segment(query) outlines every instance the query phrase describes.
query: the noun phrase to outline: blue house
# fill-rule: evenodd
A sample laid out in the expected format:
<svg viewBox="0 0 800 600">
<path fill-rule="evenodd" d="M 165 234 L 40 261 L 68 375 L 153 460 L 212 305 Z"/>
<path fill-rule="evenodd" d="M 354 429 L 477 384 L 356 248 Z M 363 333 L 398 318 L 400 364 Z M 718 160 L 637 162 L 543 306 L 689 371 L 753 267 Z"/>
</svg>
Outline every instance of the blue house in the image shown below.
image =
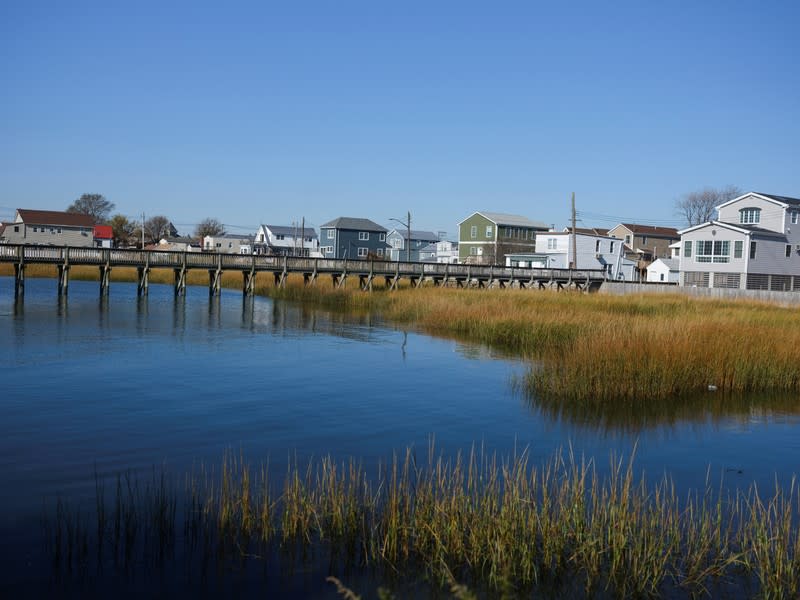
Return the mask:
<svg viewBox="0 0 800 600">
<path fill-rule="evenodd" d="M 420 252 L 423 248 L 439 241 L 438 234 L 428 231 L 411 230 L 411 239 L 409 244 L 408 239 L 408 230 L 401 228 L 399 229 L 393 229 L 387 233 L 386 240 L 390 247 L 388 259 L 394 261 L 405 261 L 418 262 L 422 260 Z M 410 248 L 410 259 L 409 256 L 409 246 Z"/>
<path fill-rule="evenodd" d="M 324 258 L 335 259 L 366 259 L 387 260 L 389 247 L 386 241 L 387 229 L 368 219 L 360 218 L 340 217 L 320 226 L 320 250 Z"/>
</svg>

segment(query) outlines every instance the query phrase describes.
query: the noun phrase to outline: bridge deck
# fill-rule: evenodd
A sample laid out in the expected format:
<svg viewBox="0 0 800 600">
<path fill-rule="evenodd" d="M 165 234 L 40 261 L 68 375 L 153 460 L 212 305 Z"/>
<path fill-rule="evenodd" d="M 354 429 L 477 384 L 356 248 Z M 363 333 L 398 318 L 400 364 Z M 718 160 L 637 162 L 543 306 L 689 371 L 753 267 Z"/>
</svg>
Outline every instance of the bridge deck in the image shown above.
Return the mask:
<svg viewBox="0 0 800 600">
<path fill-rule="evenodd" d="M 15 292 L 24 291 L 24 271 L 27 264 L 49 264 L 57 266 L 59 271 L 59 293 L 66 293 L 70 266 L 98 266 L 101 274 L 101 294 L 108 291 L 108 272 L 114 267 L 135 267 L 139 273 L 139 291 L 146 294 L 149 270 L 156 268 L 174 269 L 176 293 L 182 293 L 185 288 L 185 274 L 188 270 L 201 269 L 209 271 L 209 288 L 211 293 L 218 293 L 221 273 L 225 271 L 240 271 L 243 275 L 243 292 L 252 294 L 255 275 L 259 273 L 272 273 L 276 284 L 283 285 L 289 273 L 302 273 L 307 284 L 313 283 L 320 275 L 330 275 L 335 286 L 342 286 L 348 276 L 358 277 L 362 289 L 371 289 L 373 278 L 383 277 L 392 290 L 401 279 L 407 279 L 416 287 L 429 280 L 436 285 L 448 285 L 488 287 L 572 287 L 584 290 L 597 289 L 605 279 L 605 272 L 601 270 L 546 269 L 498 266 L 333 259 L 166 251 L 145 251 L 134 249 L 113 249 L 0 244 L 0 262 L 14 263 L 16 278 Z"/>
</svg>

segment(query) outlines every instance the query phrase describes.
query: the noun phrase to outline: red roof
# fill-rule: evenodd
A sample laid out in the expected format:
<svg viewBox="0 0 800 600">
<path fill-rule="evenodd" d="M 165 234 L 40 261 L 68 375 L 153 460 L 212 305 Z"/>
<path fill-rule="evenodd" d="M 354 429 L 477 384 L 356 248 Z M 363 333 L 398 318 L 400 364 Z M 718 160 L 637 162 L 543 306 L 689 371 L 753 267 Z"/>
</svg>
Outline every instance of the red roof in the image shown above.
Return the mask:
<svg viewBox="0 0 800 600">
<path fill-rule="evenodd" d="M 21 219 L 23 223 L 27 224 L 86 227 L 94 227 L 94 221 L 92 217 L 84 214 L 55 211 L 22 209 L 17 209 L 17 213 Z"/>
<path fill-rule="evenodd" d="M 113 239 L 113 230 L 111 226 L 103 225 L 95 225 L 94 228 L 94 235 L 93 233 L 95 239 Z"/>
</svg>

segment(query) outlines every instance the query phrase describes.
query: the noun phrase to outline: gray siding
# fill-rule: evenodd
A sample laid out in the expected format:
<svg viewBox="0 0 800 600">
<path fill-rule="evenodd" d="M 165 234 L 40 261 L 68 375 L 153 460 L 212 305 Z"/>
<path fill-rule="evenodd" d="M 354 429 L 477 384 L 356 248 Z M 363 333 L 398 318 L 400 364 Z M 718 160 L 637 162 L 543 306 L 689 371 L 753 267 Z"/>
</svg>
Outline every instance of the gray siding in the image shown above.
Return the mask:
<svg viewBox="0 0 800 600">
<path fill-rule="evenodd" d="M 28 225 L 18 222 L 7 224 L 4 234 L 5 241 L 10 244 L 35 244 L 61 246 L 93 247 L 93 229 L 89 227 L 80 228 L 80 227 Z"/>
</svg>

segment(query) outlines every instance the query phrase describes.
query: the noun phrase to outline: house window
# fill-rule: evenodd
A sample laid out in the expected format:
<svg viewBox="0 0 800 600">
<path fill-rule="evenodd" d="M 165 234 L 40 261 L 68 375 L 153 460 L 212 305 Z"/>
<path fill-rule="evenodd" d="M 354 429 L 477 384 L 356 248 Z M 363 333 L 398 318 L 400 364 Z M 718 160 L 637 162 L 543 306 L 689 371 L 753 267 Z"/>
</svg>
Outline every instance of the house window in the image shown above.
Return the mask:
<svg viewBox="0 0 800 600">
<path fill-rule="evenodd" d="M 361 258 L 367 257 L 368 253 L 368 248 L 364 247 L 360 247 L 359 246 L 357 255 Z"/>
<path fill-rule="evenodd" d="M 19 226 L 14 226 L 14 232 L 19 232 Z"/>
<path fill-rule="evenodd" d="M 601 244 L 600 240 L 596 240 L 595 252 L 597 253 L 600 252 L 600 244 Z"/>
<path fill-rule="evenodd" d="M 642 245 L 646 245 L 647 243 L 647 238 L 648 237 L 644 236 L 642 238 Z"/>
<path fill-rule="evenodd" d="M 231 241 L 230 243 L 229 241 L 228 246 L 229 249 L 232 248 L 233 245 Z"/>
<path fill-rule="evenodd" d="M 379 241 L 385 241 L 386 238 L 386 234 L 384 233 L 380 233 L 379 236 Z"/>
<path fill-rule="evenodd" d="M 695 253 L 695 261 L 701 263 L 728 263 L 730 259 L 730 241 L 725 241 L 700 240 L 696 242 Z"/>
<path fill-rule="evenodd" d="M 547 246 L 548 250 L 552 250 L 557 249 L 557 239 L 555 238 L 548 238 L 547 241 Z"/>
<path fill-rule="evenodd" d="M 284 240 L 285 238 L 286 237 L 282 234 L 277 234 L 276 237 L 277 240 Z"/>
<path fill-rule="evenodd" d="M 789 244 L 787 244 L 785 248 L 785 257 L 787 258 L 791 257 L 791 252 L 792 246 Z"/>
<path fill-rule="evenodd" d="M 491 238 L 492 236 L 492 227 L 493 226 L 490 225 L 486 226 L 485 235 L 486 238 Z"/>
<path fill-rule="evenodd" d="M 328 231 L 327 229 L 327 239 L 334 239 L 335 235 L 335 231 L 333 229 L 329 229 Z"/>
<path fill-rule="evenodd" d="M 760 217 L 761 209 L 757 208 L 745 208 L 740 211 L 740 224 L 756 224 L 760 223 Z"/>
<path fill-rule="evenodd" d="M 692 241 L 685 241 L 684 244 L 684 257 L 689 259 L 692 255 Z"/>
<path fill-rule="evenodd" d="M 505 230 L 505 237 L 507 238 L 511 238 L 512 236 L 512 228 L 508 227 L 506 227 Z"/>
<path fill-rule="evenodd" d="M 664 275 L 662 272 L 660 275 L 660 281 L 664 282 Z"/>
<path fill-rule="evenodd" d="M 369 240 L 369 233 L 367 232 L 359 232 L 359 241 L 365 241 Z"/>
<path fill-rule="evenodd" d="M 221 245 L 221 243 L 216 243 L 216 247 L 219 248 L 221 248 L 222 243 Z"/>
<path fill-rule="evenodd" d="M 614 250 L 615 242 L 611 241 L 613 242 L 610 242 L 610 253 L 613 254 L 614 252 Z"/>
<path fill-rule="evenodd" d="M 739 240 L 734 242 L 734 258 L 739 259 L 741 259 L 743 254 L 743 241 Z"/>
<path fill-rule="evenodd" d="M 798 211 L 796 210 L 792 210 L 791 213 L 791 223 L 793 224 L 797 224 L 798 222 Z"/>
<path fill-rule="evenodd" d="M 630 245 L 631 243 L 631 235 L 625 235 L 625 244 Z"/>
<path fill-rule="evenodd" d="M 478 254 L 477 249 L 478 251 L 477 247 L 474 247 L 474 246 L 470 248 L 470 255 L 474 255 L 473 256 Z"/>
<path fill-rule="evenodd" d="M 749 255 L 750 259 L 755 259 L 756 257 L 756 251 L 757 245 L 755 241 L 751 241 L 750 244 L 750 250 Z"/>
<path fill-rule="evenodd" d="M 33 228 L 33 232 L 36 233 L 38 232 L 38 227 L 34 226 Z"/>
<path fill-rule="evenodd" d="M 384 254 L 384 249 L 380 248 L 379 248 L 376 250 L 377 256 L 382 257 Z"/>
<path fill-rule="evenodd" d="M 322 248 L 322 252 L 326 254 L 330 254 L 333 253 L 333 246 L 325 246 L 323 247 Z"/>
<path fill-rule="evenodd" d="M 476 239 L 477 237 L 477 226 L 472 225 L 470 231 L 470 235 L 471 239 Z"/>
<path fill-rule="evenodd" d="M 61 227 L 58 227 L 57 229 L 57 233 L 60 234 L 62 234 L 62 230 Z"/>
</svg>

